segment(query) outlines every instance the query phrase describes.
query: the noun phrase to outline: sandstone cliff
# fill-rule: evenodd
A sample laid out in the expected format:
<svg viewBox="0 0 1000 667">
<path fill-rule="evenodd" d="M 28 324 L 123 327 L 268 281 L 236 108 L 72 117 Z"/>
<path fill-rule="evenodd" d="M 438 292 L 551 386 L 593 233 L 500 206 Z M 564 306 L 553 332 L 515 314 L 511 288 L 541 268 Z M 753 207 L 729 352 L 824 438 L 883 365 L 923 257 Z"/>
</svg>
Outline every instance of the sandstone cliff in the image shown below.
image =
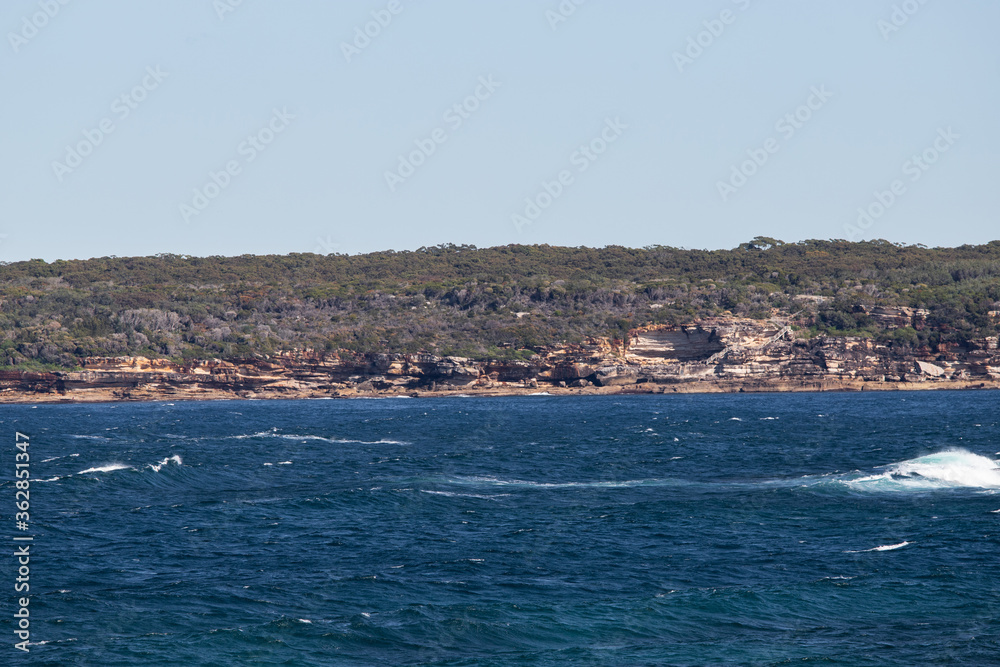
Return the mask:
<svg viewBox="0 0 1000 667">
<path fill-rule="evenodd" d="M 52 402 L 185 399 L 346 397 L 365 395 L 431 395 L 461 393 L 491 395 L 518 393 L 630 393 L 967 388 L 1000 388 L 1000 353 L 996 338 L 986 338 L 963 346 L 950 345 L 903 352 L 863 338 L 798 338 L 786 322 L 717 317 L 678 327 L 656 326 L 634 330 L 616 347 L 606 340 L 592 339 L 584 344 L 543 349 L 529 361 L 482 361 L 422 354 L 291 353 L 229 361 L 207 360 L 184 364 L 140 357 L 96 357 L 83 359 L 83 371 L 47 373 L 0 372 L 0 402 Z"/>
</svg>

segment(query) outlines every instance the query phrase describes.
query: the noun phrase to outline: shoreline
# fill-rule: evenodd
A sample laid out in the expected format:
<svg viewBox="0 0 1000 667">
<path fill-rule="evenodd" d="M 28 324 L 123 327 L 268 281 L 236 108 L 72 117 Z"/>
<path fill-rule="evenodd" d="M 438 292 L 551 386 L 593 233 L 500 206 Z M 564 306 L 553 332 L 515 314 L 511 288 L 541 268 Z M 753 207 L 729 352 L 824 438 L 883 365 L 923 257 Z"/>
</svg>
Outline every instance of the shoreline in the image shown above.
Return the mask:
<svg viewBox="0 0 1000 667">
<path fill-rule="evenodd" d="M 482 398 L 543 396 L 547 397 L 712 394 L 857 393 L 876 391 L 984 391 L 1000 389 L 1000 381 L 956 381 L 886 382 L 855 380 L 818 379 L 814 381 L 805 380 L 748 382 L 696 381 L 665 384 L 644 383 L 607 386 L 574 387 L 544 386 L 535 387 L 505 386 L 481 387 L 457 386 L 447 389 L 396 389 L 368 391 L 349 390 L 321 391 L 317 389 L 289 389 L 265 391 L 228 390 L 209 388 L 179 390 L 175 387 L 94 388 L 44 392 L 0 390 L 0 405 L 26 405 L 127 403 L 250 400 L 329 400 L 415 398 Z"/>
<path fill-rule="evenodd" d="M 789 326 L 742 319 L 703 321 L 689 327 L 658 326 L 634 331 L 617 347 L 606 339 L 542 350 L 529 359 L 483 360 L 429 354 L 289 352 L 225 360 L 216 358 L 184 361 L 142 357 L 84 357 L 78 370 L 43 372 L 0 370 L 0 404 L 85 403 L 190 400 L 286 399 L 479 396 L 517 396 L 546 393 L 552 396 L 659 394 L 903 391 L 1000 389 L 1000 342 L 996 337 L 973 341 L 962 347 L 942 345 L 935 349 L 895 349 L 864 338 L 796 338 Z"/>
</svg>

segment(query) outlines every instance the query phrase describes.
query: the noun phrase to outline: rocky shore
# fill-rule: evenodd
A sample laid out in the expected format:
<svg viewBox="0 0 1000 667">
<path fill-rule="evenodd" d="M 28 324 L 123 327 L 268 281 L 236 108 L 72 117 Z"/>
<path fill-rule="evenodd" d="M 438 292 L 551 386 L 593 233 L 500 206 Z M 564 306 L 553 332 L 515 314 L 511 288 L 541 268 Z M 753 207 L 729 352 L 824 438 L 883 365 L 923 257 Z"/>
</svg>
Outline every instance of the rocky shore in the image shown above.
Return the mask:
<svg viewBox="0 0 1000 667">
<path fill-rule="evenodd" d="M 81 360 L 82 370 L 61 372 L 0 371 L 0 403 L 23 403 L 185 400 L 480 395 L 671 393 L 898 390 L 1000 388 L 1000 355 L 997 338 L 902 351 L 865 338 L 801 338 L 782 321 L 719 318 L 677 327 L 657 326 L 633 330 L 625 341 L 589 340 L 584 344 L 544 348 L 527 361 L 481 361 L 424 354 L 370 354 L 301 352 L 226 361 L 213 359 L 183 363 L 139 357 L 92 357 Z"/>
</svg>

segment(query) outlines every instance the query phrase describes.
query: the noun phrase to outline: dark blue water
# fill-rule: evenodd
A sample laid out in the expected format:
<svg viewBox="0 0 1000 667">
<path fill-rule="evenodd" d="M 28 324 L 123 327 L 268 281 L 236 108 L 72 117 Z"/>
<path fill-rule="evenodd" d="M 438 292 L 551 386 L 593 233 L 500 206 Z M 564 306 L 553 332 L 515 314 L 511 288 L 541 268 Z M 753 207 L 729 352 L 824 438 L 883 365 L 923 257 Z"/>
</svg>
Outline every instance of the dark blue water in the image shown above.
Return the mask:
<svg viewBox="0 0 1000 667">
<path fill-rule="evenodd" d="M 32 471 L 31 654 L 13 649 L 14 558 L 0 558 L 3 598 L 0 663 L 68 665 L 779 665 L 1000 665 L 1000 474 L 993 461 L 1000 451 L 997 393 L 929 393 L 303 401 L 0 407 L 4 438 L 0 492 L 5 542 L 15 535 L 13 511 L 14 430 L 30 434 Z"/>
</svg>

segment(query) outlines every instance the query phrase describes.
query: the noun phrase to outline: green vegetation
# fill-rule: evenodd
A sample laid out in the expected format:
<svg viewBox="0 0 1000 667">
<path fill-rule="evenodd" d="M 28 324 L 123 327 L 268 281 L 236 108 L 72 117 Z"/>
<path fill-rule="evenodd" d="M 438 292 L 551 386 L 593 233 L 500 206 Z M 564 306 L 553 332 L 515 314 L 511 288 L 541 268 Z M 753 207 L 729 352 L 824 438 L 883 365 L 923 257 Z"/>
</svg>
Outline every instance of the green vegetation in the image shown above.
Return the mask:
<svg viewBox="0 0 1000 667">
<path fill-rule="evenodd" d="M 921 346 L 997 334 L 1000 305 L 1000 240 L 986 245 L 934 249 L 886 242 L 807 241 L 795 244 L 759 237 L 732 250 L 706 251 L 654 246 L 638 249 L 614 246 L 601 249 L 514 245 L 492 248 L 446 245 L 404 252 L 388 251 L 355 256 L 300 254 L 284 256 L 196 257 L 170 255 L 47 262 L 36 260 L 0 265 L 0 366 L 32 369 L 76 367 L 85 356 L 139 355 L 177 359 L 234 358 L 305 348 L 365 352 L 428 352 L 477 358 L 524 359 L 544 345 L 578 342 L 591 335 L 620 339 L 633 327 L 657 323 L 681 323 L 717 314 L 764 319 L 775 313 L 791 315 L 803 335 L 862 335 L 900 346 Z M 904 307 L 928 311 L 919 321 L 890 324 L 871 313 L 876 307 Z"/>
</svg>

